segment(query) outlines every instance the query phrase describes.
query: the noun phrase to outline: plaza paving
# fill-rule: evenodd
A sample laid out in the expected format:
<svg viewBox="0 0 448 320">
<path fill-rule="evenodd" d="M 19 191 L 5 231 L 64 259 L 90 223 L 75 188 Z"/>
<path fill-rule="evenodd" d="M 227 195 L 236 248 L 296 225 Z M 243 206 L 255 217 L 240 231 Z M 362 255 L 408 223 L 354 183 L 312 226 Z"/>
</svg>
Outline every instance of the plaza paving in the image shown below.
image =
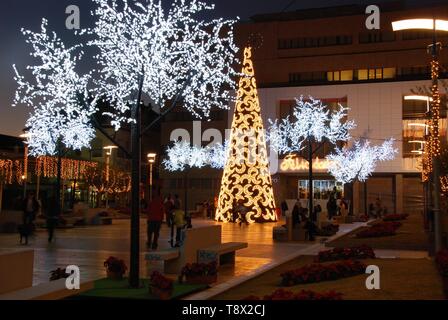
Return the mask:
<svg viewBox="0 0 448 320">
<path fill-rule="evenodd" d="M 112 225 L 101 226 L 78 227 L 71 229 L 56 229 L 56 241 L 48 245 L 46 230 L 39 230 L 28 246 L 20 245 L 18 234 L 0 234 L 0 249 L 31 248 L 35 250 L 35 260 L 33 285 L 49 281 L 49 272 L 58 267 L 64 267 L 72 264 L 80 267 L 82 279 L 95 279 L 105 276 L 105 271 L 103 265 L 104 260 L 113 255 L 125 259 L 129 264 L 130 232 L 130 220 L 114 220 Z M 248 248 L 238 251 L 236 261 L 236 267 L 223 270 L 220 281 L 246 274 L 272 262 L 312 245 L 311 243 L 274 243 L 272 239 L 272 229 L 276 224 L 257 224 L 240 227 L 234 224 L 222 224 L 222 242 L 241 241 L 248 242 Z M 146 221 L 141 219 L 140 239 L 141 257 L 141 277 L 148 276 L 149 269 L 157 269 L 156 265 L 148 265 L 144 258 L 146 235 Z M 170 231 L 167 226 L 163 224 L 159 241 L 159 249 L 169 248 Z M 200 220 L 194 219 L 193 223 L 195 227 L 205 225 L 212 225 L 217 223 L 209 220 Z"/>
<path fill-rule="evenodd" d="M 49 281 L 49 272 L 58 267 L 64 268 L 68 265 L 76 265 L 80 267 L 82 280 L 103 278 L 106 274 L 102 263 L 111 255 L 124 259 L 129 265 L 130 229 L 130 222 L 128 219 L 114 220 L 112 225 L 101 226 L 78 227 L 70 229 L 56 229 L 56 241 L 48 245 L 46 230 L 39 230 L 28 246 L 20 245 L 18 234 L 0 234 L 0 250 L 8 249 L 31 248 L 35 250 L 33 285 Z M 190 299 L 207 299 L 245 281 L 302 255 L 314 255 L 326 245 L 319 240 L 315 242 L 302 242 L 282 243 L 274 242 L 272 238 L 272 228 L 284 222 L 264 224 L 256 224 L 240 227 L 234 224 L 222 224 L 222 242 L 238 241 L 248 242 L 248 247 L 237 252 L 235 267 L 225 266 L 220 269 L 218 282 L 210 289 L 188 297 Z M 159 262 L 150 264 L 144 260 L 146 236 L 146 219 L 141 219 L 140 239 L 141 253 L 141 277 L 147 277 L 152 270 L 162 268 Z M 426 256 L 426 252 L 416 251 L 402 251 L 378 250 L 376 255 L 391 258 L 421 258 Z M 170 230 L 164 223 L 162 227 L 159 243 L 159 249 L 169 248 Z M 365 224 L 359 223 L 340 225 L 340 231 L 328 241 L 342 236 Z M 219 224 L 211 220 L 193 219 L 194 227 Z"/>
</svg>

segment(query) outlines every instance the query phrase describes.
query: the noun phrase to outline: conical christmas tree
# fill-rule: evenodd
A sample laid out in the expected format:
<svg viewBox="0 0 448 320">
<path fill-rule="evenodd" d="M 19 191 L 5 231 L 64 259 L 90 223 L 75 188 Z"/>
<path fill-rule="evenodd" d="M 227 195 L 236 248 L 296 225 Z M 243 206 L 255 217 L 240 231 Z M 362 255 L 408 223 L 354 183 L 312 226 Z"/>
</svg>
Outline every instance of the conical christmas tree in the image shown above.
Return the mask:
<svg viewBox="0 0 448 320">
<path fill-rule="evenodd" d="M 216 220 L 226 222 L 239 221 L 244 220 L 250 223 L 276 221 L 276 214 L 272 183 L 269 168 L 265 136 L 253 67 L 251 48 L 244 49 L 243 74 L 240 79 L 229 142 L 229 152 L 223 174 L 216 215 Z"/>
</svg>

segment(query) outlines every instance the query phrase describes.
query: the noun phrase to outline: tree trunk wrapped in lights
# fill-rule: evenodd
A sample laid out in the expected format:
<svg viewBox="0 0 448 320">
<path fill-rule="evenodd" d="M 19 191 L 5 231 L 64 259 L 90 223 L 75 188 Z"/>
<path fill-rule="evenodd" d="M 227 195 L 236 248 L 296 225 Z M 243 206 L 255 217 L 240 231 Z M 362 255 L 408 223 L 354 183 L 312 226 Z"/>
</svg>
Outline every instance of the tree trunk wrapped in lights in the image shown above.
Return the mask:
<svg viewBox="0 0 448 320">
<path fill-rule="evenodd" d="M 230 137 L 228 155 L 224 169 L 216 214 L 216 220 L 226 222 L 234 221 L 235 208 L 240 200 L 246 209 L 246 221 L 250 223 L 276 221 L 276 213 L 271 176 L 270 176 L 267 152 L 265 136 L 253 67 L 251 48 L 244 49 L 243 74 L 240 79 Z"/>
</svg>

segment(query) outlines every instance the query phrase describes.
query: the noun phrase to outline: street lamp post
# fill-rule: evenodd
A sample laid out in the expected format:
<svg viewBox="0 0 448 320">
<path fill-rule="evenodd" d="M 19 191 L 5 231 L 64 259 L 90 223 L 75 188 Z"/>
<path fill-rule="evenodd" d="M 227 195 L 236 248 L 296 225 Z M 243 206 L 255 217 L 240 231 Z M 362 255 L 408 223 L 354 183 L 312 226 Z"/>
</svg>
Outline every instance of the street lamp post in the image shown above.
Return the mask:
<svg viewBox="0 0 448 320">
<path fill-rule="evenodd" d="M 153 164 L 155 163 L 156 155 L 157 157 L 156 153 L 148 153 L 147 155 L 149 166 L 149 197 L 148 202 L 152 201 L 152 195 L 153 177 Z"/>
<path fill-rule="evenodd" d="M 393 31 L 397 31 L 415 29 L 424 29 L 433 31 L 433 39 L 432 44 L 428 46 L 431 57 L 431 78 L 432 82 L 431 89 L 431 108 L 430 113 L 431 117 L 430 124 L 430 145 L 428 149 L 431 153 L 432 161 L 432 180 L 434 192 L 433 193 L 433 207 L 432 207 L 434 223 L 434 237 L 435 251 L 437 252 L 442 249 L 442 234 L 440 214 L 440 152 L 441 154 L 440 145 L 439 127 L 440 109 L 440 96 L 438 88 L 439 67 L 438 54 L 438 50 L 441 45 L 437 40 L 436 35 L 436 31 L 448 31 L 448 21 L 432 18 L 434 19 L 409 19 L 392 22 Z"/>
</svg>

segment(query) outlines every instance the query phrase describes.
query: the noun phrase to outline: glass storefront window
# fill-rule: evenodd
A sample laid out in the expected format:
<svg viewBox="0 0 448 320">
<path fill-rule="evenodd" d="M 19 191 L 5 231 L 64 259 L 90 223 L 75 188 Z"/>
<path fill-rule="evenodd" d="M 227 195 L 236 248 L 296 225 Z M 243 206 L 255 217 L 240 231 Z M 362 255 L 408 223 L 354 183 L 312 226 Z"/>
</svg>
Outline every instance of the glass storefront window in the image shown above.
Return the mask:
<svg viewBox="0 0 448 320">
<path fill-rule="evenodd" d="M 343 184 L 332 180 L 313 180 L 313 198 L 317 200 L 322 199 L 320 200 L 325 200 L 329 198 L 330 193 L 332 192 L 334 187 L 336 186 L 337 192 L 343 197 Z M 308 199 L 308 180 L 298 180 L 298 193 L 299 199 Z"/>
<path fill-rule="evenodd" d="M 341 81 L 352 81 L 353 79 L 353 70 L 345 70 L 341 71 Z"/>
</svg>

